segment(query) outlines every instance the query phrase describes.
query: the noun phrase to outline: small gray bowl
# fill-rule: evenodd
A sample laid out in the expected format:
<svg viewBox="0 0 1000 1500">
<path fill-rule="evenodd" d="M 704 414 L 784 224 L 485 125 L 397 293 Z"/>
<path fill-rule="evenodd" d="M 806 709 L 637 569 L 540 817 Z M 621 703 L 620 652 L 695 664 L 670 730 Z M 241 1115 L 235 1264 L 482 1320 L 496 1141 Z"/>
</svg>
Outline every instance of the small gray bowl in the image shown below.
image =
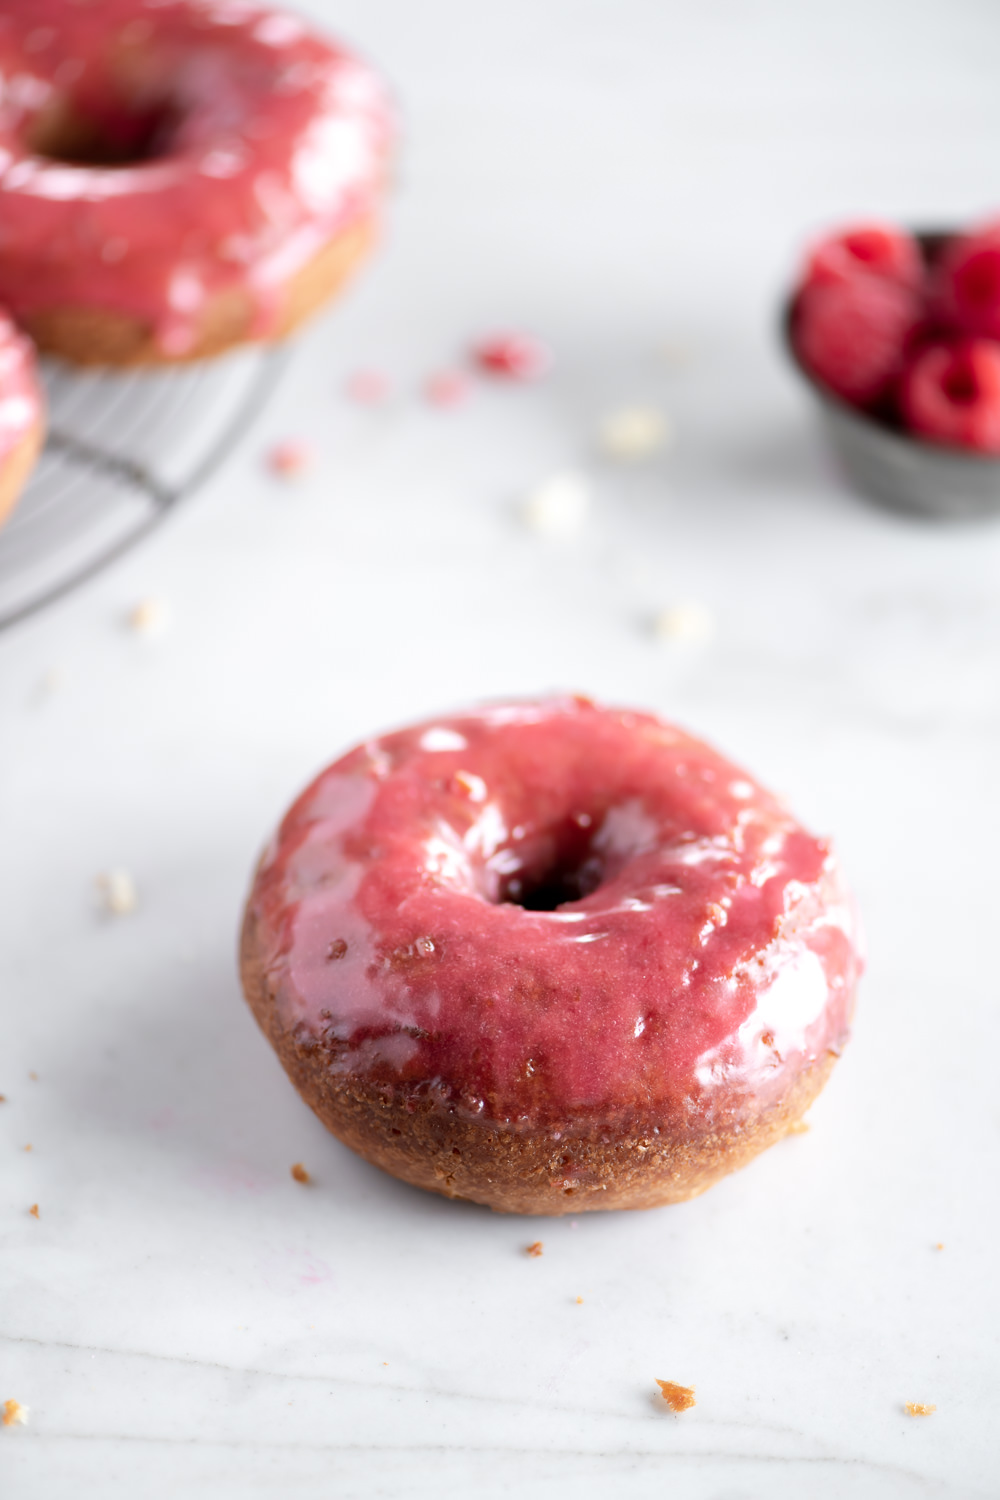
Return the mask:
<svg viewBox="0 0 1000 1500">
<path fill-rule="evenodd" d="M 955 446 L 931 443 L 895 428 L 849 405 L 820 384 L 799 359 L 792 337 L 793 299 L 788 299 L 782 321 L 784 343 L 792 361 L 814 395 L 827 440 L 845 476 L 856 490 L 884 506 L 929 518 L 964 520 L 1000 516 L 1000 457 L 979 454 Z M 916 237 L 931 264 L 948 236 L 941 233 L 919 233 Z"/>
</svg>

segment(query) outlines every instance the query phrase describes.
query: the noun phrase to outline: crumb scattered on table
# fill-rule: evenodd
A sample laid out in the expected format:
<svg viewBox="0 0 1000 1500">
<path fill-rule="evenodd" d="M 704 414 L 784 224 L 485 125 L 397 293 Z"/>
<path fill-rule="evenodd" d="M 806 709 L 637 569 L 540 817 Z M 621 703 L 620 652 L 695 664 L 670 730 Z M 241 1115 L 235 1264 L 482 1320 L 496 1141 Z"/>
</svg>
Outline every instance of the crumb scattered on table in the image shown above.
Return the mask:
<svg viewBox="0 0 1000 1500">
<path fill-rule="evenodd" d="M 114 868 L 97 876 L 95 882 L 104 908 L 107 913 L 114 916 L 122 916 L 130 914 L 135 910 L 138 903 L 137 891 L 131 874 L 123 868 Z"/>
<path fill-rule="evenodd" d="M 303 1184 L 307 1184 L 311 1182 L 311 1175 L 302 1163 L 296 1163 L 290 1169 L 291 1175 L 295 1181 Z"/>
<path fill-rule="evenodd" d="M 711 612 L 703 605 L 693 602 L 677 603 L 664 609 L 655 618 L 653 625 L 655 635 L 662 640 L 671 641 L 702 642 L 709 640 L 714 633 L 714 619 Z"/>
<path fill-rule="evenodd" d="M 28 1211 L 31 1216 L 38 1220 L 40 1219 L 40 1214 L 39 1205 L 36 1203 L 31 1205 Z"/>
<path fill-rule="evenodd" d="M 581 476 L 568 472 L 550 476 L 527 495 L 522 510 L 522 517 L 525 524 L 538 534 L 550 536 L 569 536 L 575 534 L 584 522 L 590 503 L 589 487 Z"/>
<path fill-rule="evenodd" d="M 809 1122 L 803 1119 L 795 1120 L 790 1126 L 788 1134 L 801 1134 L 808 1133 L 811 1127 Z"/>
<path fill-rule="evenodd" d="M 575 1300 L 577 1305 L 582 1305 L 584 1300 L 581 1296 L 577 1296 Z"/>
<path fill-rule="evenodd" d="M 945 1247 L 943 1242 L 939 1242 L 935 1244 L 935 1249 L 942 1252 Z"/>
<path fill-rule="evenodd" d="M 538 339 L 526 334 L 508 333 L 491 337 L 480 342 L 473 350 L 473 357 L 478 366 L 488 373 L 519 381 L 535 379 L 547 371 L 553 361 L 548 347 Z"/>
<path fill-rule="evenodd" d="M 39 680 L 36 691 L 38 697 L 46 697 L 57 691 L 62 686 L 64 679 L 64 674 L 61 668 L 54 667 L 47 670 Z"/>
<path fill-rule="evenodd" d="M 39 1075 L 34 1071 L 29 1071 L 28 1076 L 31 1081 L 39 1081 Z"/>
<path fill-rule="evenodd" d="M 23 1147 L 24 1152 L 30 1152 L 33 1150 L 33 1146 L 30 1142 Z"/>
<path fill-rule="evenodd" d="M 311 466 L 312 459 L 312 451 L 304 442 L 296 440 L 287 440 L 272 447 L 267 456 L 267 464 L 272 473 L 284 478 L 295 478 Z"/>
<path fill-rule="evenodd" d="M 904 1411 L 910 1416 L 926 1416 L 932 1414 L 936 1411 L 936 1404 L 931 1404 L 911 1402 L 904 1403 Z"/>
<path fill-rule="evenodd" d="M 169 625 L 170 613 L 167 603 L 162 598 L 150 597 L 138 603 L 128 614 L 127 621 L 128 627 L 138 634 L 150 637 L 162 635 Z"/>
<path fill-rule="evenodd" d="M 469 382 L 462 372 L 448 371 L 440 371 L 429 376 L 424 385 L 424 397 L 430 404 L 441 407 L 453 407 L 462 403 L 468 395 L 470 389 Z"/>
<path fill-rule="evenodd" d="M 526 1248 L 526 1255 L 537 1258 L 543 1254 L 543 1244 L 540 1240 L 529 1244 Z"/>
<path fill-rule="evenodd" d="M 6 1427 L 17 1425 L 27 1425 L 29 1417 L 29 1408 L 16 1400 L 8 1399 L 3 1403 L 2 1414 L 2 1425 Z"/>
<path fill-rule="evenodd" d="M 694 1388 L 688 1388 L 673 1382 L 655 1379 L 664 1400 L 675 1413 L 680 1413 L 696 1405 Z"/>
<path fill-rule="evenodd" d="M 604 418 L 599 427 L 599 440 L 602 451 L 610 457 L 624 461 L 638 461 L 650 456 L 667 445 L 671 437 L 671 429 L 663 413 L 652 407 L 635 406 L 614 411 Z"/>
<path fill-rule="evenodd" d="M 379 371 L 368 369 L 360 369 L 349 377 L 346 386 L 346 393 L 349 399 L 359 404 L 368 405 L 375 405 L 384 401 L 390 393 L 390 383 L 388 377 Z"/>
</svg>

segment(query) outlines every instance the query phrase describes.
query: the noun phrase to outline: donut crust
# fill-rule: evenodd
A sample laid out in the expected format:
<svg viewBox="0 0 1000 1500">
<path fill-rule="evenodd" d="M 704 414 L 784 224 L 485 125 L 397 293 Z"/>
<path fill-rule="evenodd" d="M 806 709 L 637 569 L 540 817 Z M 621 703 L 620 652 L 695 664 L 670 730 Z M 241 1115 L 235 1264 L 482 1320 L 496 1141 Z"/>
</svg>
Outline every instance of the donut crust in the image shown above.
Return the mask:
<svg viewBox="0 0 1000 1500">
<path fill-rule="evenodd" d="M 282 291 L 282 309 L 275 326 L 262 341 L 252 334 L 254 310 L 249 293 L 241 287 L 225 291 L 211 299 L 204 310 L 198 334 L 192 345 L 180 355 L 166 354 L 158 344 L 152 327 L 143 320 L 99 307 L 72 307 L 49 309 L 25 316 L 19 321 L 41 351 L 83 366 L 144 367 L 173 365 L 215 358 L 248 343 L 278 343 L 291 335 L 335 296 L 371 250 L 376 237 L 376 220 L 371 214 L 337 233 L 318 253 L 287 281 Z"/>
<path fill-rule="evenodd" d="M 9 453 L 0 468 L 0 526 L 8 519 L 16 504 L 35 465 L 44 440 L 45 422 L 40 417 Z"/>
<path fill-rule="evenodd" d="M 719 1125 L 701 1138 L 671 1141 L 669 1131 L 623 1134 L 595 1127 L 589 1135 L 567 1134 L 557 1142 L 547 1130 L 514 1129 L 461 1116 L 422 1096 L 398 1092 L 394 1098 L 354 1077 L 343 1077 L 330 1070 L 324 1048 L 307 1036 L 298 1038 L 281 1024 L 260 956 L 255 915 L 248 909 L 241 936 L 240 969 L 245 998 L 302 1098 L 334 1135 L 364 1159 L 409 1184 L 451 1198 L 466 1200 L 506 1213 L 554 1216 L 597 1210 L 650 1208 L 687 1201 L 750 1161 L 793 1129 L 822 1089 L 837 1058 L 832 1049 L 799 1074 L 779 1103 Z M 568 1159 L 572 1162 L 572 1181 L 567 1183 Z"/>
</svg>

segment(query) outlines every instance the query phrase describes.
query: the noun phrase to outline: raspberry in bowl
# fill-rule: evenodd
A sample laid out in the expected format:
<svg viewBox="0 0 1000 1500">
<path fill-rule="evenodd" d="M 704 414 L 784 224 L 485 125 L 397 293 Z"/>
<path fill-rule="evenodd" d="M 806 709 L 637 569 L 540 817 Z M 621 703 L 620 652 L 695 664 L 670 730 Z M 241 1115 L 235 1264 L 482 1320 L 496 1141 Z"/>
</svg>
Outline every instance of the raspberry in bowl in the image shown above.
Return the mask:
<svg viewBox="0 0 1000 1500">
<path fill-rule="evenodd" d="M 785 340 L 791 356 L 817 398 L 828 439 L 848 480 L 863 494 L 891 507 L 926 516 L 971 518 L 1000 513 L 1000 245 L 1000 221 L 968 233 L 910 232 L 883 224 L 860 224 L 827 236 L 809 250 L 784 316 Z"/>
</svg>

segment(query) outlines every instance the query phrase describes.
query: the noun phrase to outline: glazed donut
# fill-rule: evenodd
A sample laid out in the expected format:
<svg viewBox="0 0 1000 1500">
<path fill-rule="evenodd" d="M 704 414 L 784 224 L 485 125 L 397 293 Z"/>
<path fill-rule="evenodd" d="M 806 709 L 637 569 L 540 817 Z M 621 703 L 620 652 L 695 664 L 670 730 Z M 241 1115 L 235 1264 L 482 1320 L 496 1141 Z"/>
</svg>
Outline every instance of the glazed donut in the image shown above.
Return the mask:
<svg viewBox="0 0 1000 1500">
<path fill-rule="evenodd" d="M 808 834 L 771 794 L 705 744 L 647 714 L 599 707 L 579 697 L 493 707 L 419 725 L 362 745 L 325 770 L 292 806 L 258 868 L 245 913 L 241 968 L 246 997 L 301 1095 L 333 1133 L 368 1160 L 417 1186 L 521 1214 L 654 1206 L 691 1198 L 783 1136 L 812 1103 L 847 1038 L 860 962 L 856 917 L 827 845 Z"/>
<path fill-rule="evenodd" d="M 0 525 L 6 520 L 16 503 L 35 464 L 44 435 L 44 405 L 37 376 L 34 351 L 28 339 L 19 333 L 9 318 L 0 312 Z"/>
<path fill-rule="evenodd" d="M 235 0 L 32 0 L 0 17 L 0 298 L 43 349 L 85 364 L 125 365 L 199 359 L 248 341 L 282 339 L 331 295 L 366 253 L 374 233 L 389 144 L 389 121 L 384 93 L 374 74 L 350 53 L 315 36 L 291 16 Z"/>
</svg>

